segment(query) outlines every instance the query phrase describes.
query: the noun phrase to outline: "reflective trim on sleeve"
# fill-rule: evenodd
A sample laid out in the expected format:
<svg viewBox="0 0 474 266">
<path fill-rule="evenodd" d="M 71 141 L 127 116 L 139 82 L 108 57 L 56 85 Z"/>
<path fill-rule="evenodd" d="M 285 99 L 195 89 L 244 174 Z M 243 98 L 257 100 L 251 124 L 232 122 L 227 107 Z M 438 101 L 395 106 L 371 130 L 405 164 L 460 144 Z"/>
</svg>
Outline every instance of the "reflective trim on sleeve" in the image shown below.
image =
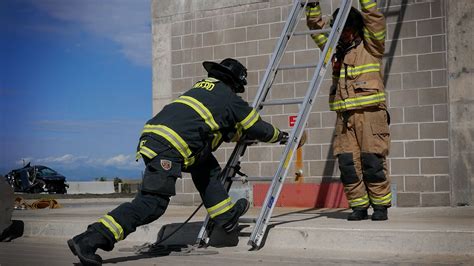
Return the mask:
<svg viewBox="0 0 474 266">
<path fill-rule="evenodd" d="M 152 150 L 149 148 L 145 146 L 141 146 L 140 149 L 139 153 L 149 158 L 149 159 L 153 159 L 156 155 L 157 157 L 157 153 Z"/>
<path fill-rule="evenodd" d="M 344 100 L 340 100 L 332 102 L 329 103 L 330 107 L 330 110 L 334 111 L 343 110 L 356 107 L 360 107 L 377 103 L 385 102 L 385 94 L 384 92 L 380 92 L 372 95 L 362 96 L 358 97 L 348 98 Z"/>
<path fill-rule="evenodd" d="M 305 12 L 307 17 L 314 16 L 320 16 L 321 14 L 321 9 L 319 4 L 314 7 L 312 7 L 306 6 L 306 8 Z"/>
<path fill-rule="evenodd" d="M 115 240 L 118 241 L 123 240 L 124 236 L 123 229 L 119 223 L 117 223 L 113 217 L 109 215 L 104 215 L 103 217 L 99 219 L 99 222 L 103 224 L 114 236 Z"/>
<path fill-rule="evenodd" d="M 327 41 L 328 39 L 326 35 L 322 34 L 314 35 L 313 33 L 311 36 L 315 43 L 319 46 L 324 46 L 324 45 Z"/>
<path fill-rule="evenodd" d="M 231 209 L 234 205 L 232 202 L 230 197 L 228 197 L 228 198 L 209 208 L 207 208 L 207 210 L 211 218 L 213 218 L 221 214 L 226 212 Z"/>
<path fill-rule="evenodd" d="M 168 127 L 163 125 L 156 125 L 146 124 L 142 133 L 152 133 L 160 136 L 166 139 L 182 156 L 184 160 L 184 165 L 186 166 L 193 165 L 195 158 L 191 156 L 192 152 L 187 144 L 175 131 Z"/>
<path fill-rule="evenodd" d="M 208 108 L 204 106 L 201 102 L 194 98 L 189 96 L 181 96 L 173 102 L 177 103 L 181 103 L 186 105 L 190 107 L 199 114 L 204 121 L 210 128 L 211 132 L 218 132 L 214 134 L 214 138 L 212 142 L 212 146 L 213 150 L 219 143 L 222 136 L 222 135 L 219 131 L 218 133 L 219 127 L 219 126 L 216 122 L 212 114 Z"/>
<path fill-rule="evenodd" d="M 349 204 L 351 208 L 356 207 L 363 207 L 368 206 L 370 202 L 367 194 L 366 194 L 362 197 L 358 198 L 349 200 Z"/>
<path fill-rule="evenodd" d="M 381 41 L 385 39 L 386 30 L 384 30 L 377 32 L 372 32 L 366 27 L 363 28 L 364 37 L 367 38 L 373 39 L 379 41 Z"/>
<path fill-rule="evenodd" d="M 272 137 L 268 142 L 273 143 L 277 141 L 280 131 L 280 130 L 273 126 L 274 130 L 274 133 Z"/>
<path fill-rule="evenodd" d="M 391 202 L 392 198 L 392 194 L 390 191 L 388 194 L 382 197 L 380 197 L 370 196 L 370 200 L 372 204 L 379 205 L 389 205 Z"/>
<path fill-rule="evenodd" d="M 239 123 L 242 127 L 245 131 L 246 130 L 252 126 L 257 122 L 260 117 L 258 113 L 257 113 L 255 109 L 252 109 L 252 110 L 246 118 L 245 118 L 240 122 Z"/>
<path fill-rule="evenodd" d="M 361 3 L 362 9 L 363 9 L 367 10 L 377 5 L 376 1 L 374 0 L 360 0 L 360 5 Z"/>
</svg>

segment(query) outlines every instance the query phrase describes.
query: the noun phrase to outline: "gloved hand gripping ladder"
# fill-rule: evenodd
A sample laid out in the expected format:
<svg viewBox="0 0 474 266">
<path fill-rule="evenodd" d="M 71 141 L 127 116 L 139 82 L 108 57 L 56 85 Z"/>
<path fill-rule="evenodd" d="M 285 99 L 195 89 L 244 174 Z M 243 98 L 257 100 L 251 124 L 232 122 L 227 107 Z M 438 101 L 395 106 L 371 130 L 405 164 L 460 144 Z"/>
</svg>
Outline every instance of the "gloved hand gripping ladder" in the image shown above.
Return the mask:
<svg viewBox="0 0 474 266">
<path fill-rule="evenodd" d="M 268 191 L 261 211 L 252 232 L 248 243 L 252 248 L 256 249 L 260 248 L 264 236 L 275 204 L 278 198 L 289 169 L 289 165 L 303 133 L 304 127 L 309 117 L 314 99 L 318 93 L 328 65 L 338 42 L 346 20 L 351 8 L 352 0 L 342 0 L 340 6 L 340 10 L 334 22 L 332 29 L 312 30 L 299 32 L 295 32 L 296 27 L 308 3 L 315 1 L 307 0 L 295 0 L 292 7 L 282 32 L 253 102 L 253 106 L 257 111 L 261 111 L 264 106 L 271 105 L 301 104 L 297 118 L 286 145 L 276 172 L 271 179 L 272 183 Z M 329 36 L 324 49 L 321 54 L 318 64 L 296 65 L 285 65 L 279 66 L 291 36 L 326 33 L 330 32 Z M 265 101 L 272 84 L 279 70 L 303 69 L 307 68 L 316 68 L 304 98 L 280 100 L 273 100 Z M 240 160 L 250 142 L 242 138 L 237 144 L 225 167 L 221 173 L 221 178 L 226 189 L 229 190 L 236 175 L 240 169 Z M 200 246 L 204 246 L 208 245 L 210 235 L 212 231 L 213 225 L 208 216 L 207 216 L 199 233 L 196 243 Z M 255 180 L 264 181 L 261 177 Z"/>
</svg>

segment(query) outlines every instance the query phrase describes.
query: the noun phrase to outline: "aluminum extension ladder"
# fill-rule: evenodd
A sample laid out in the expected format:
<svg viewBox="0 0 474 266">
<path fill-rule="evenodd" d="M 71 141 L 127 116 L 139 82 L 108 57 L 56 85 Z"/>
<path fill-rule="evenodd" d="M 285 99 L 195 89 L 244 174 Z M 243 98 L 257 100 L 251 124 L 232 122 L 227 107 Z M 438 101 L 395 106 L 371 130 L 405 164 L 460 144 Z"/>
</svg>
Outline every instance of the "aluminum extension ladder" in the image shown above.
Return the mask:
<svg viewBox="0 0 474 266">
<path fill-rule="evenodd" d="M 299 32 L 295 32 L 296 27 L 308 3 L 315 0 L 294 0 L 292 8 L 271 58 L 252 105 L 257 111 L 261 111 L 265 105 L 275 105 L 300 104 L 300 109 L 297 118 L 286 145 L 276 172 L 272 178 L 256 178 L 248 181 L 272 181 L 260 213 L 250 237 L 248 244 L 254 249 L 260 248 L 276 202 L 278 198 L 288 171 L 288 167 L 302 135 L 315 98 L 318 93 L 328 65 L 334 52 L 352 4 L 352 0 L 341 0 L 338 14 L 331 29 L 311 30 Z M 328 33 L 330 33 L 324 49 L 321 54 L 318 64 L 298 65 L 279 65 L 291 37 L 301 35 Z M 307 68 L 316 68 L 304 98 L 264 101 L 279 70 L 304 69 Z M 228 192 L 233 181 L 240 180 L 236 174 L 246 179 L 246 175 L 240 172 L 240 160 L 248 146 L 254 142 L 241 138 L 235 147 L 226 165 L 220 174 L 221 179 Z M 196 241 L 197 246 L 208 246 L 214 225 L 207 214 Z"/>
</svg>

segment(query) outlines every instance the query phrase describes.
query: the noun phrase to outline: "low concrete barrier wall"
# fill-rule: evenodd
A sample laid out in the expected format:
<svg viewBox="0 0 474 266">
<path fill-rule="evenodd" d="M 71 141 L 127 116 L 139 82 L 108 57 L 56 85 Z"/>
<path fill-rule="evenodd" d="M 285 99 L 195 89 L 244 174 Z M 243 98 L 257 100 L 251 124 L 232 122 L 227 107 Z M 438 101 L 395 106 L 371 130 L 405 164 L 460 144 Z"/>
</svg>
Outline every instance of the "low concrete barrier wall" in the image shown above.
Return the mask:
<svg viewBox="0 0 474 266">
<path fill-rule="evenodd" d="M 98 182 L 92 181 L 90 182 L 67 182 L 69 186 L 67 190 L 68 195 L 69 194 L 106 194 L 113 193 L 115 192 L 114 187 L 114 182 L 112 181 L 102 181 Z"/>
</svg>

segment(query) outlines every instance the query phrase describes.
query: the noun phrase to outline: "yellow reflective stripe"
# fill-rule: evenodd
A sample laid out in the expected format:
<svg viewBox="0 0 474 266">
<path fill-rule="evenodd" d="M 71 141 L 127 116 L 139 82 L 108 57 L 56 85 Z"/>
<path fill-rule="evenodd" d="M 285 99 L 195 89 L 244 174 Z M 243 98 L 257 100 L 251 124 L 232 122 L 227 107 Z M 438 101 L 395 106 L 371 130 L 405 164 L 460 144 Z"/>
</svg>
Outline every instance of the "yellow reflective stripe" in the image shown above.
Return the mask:
<svg viewBox="0 0 474 266">
<path fill-rule="evenodd" d="M 231 202 L 231 198 L 229 196 L 228 198 L 213 206 L 209 208 L 207 208 L 207 210 L 211 218 L 213 218 L 229 210 L 233 207 L 234 204 Z"/>
<path fill-rule="evenodd" d="M 311 35 L 312 39 L 315 41 L 318 46 L 322 46 L 323 45 L 327 42 L 328 38 L 323 34 L 320 34 L 316 35 Z"/>
<path fill-rule="evenodd" d="M 217 82 L 220 80 L 210 77 L 209 77 L 205 79 L 205 81 L 212 82 Z"/>
<path fill-rule="evenodd" d="M 344 100 L 339 100 L 334 102 L 330 102 L 329 104 L 330 106 L 330 110 L 334 111 L 355 107 L 359 107 L 385 101 L 385 94 L 384 92 L 380 92 L 372 95 L 349 98 Z"/>
<path fill-rule="evenodd" d="M 348 67 L 347 72 L 351 75 L 357 75 L 365 73 L 376 72 L 380 71 L 380 63 L 370 63 L 372 64 L 367 64 L 354 67 Z M 344 67 L 343 69 L 342 67 L 339 78 L 344 78 L 346 75 Z"/>
<path fill-rule="evenodd" d="M 388 194 L 382 197 L 380 197 L 370 196 L 370 199 L 373 204 L 380 205 L 386 205 L 390 203 L 392 199 L 392 194 L 390 191 Z"/>
<path fill-rule="evenodd" d="M 196 99 L 192 97 L 186 96 L 182 95 L 184 96 L 181 96 L 176 100 L 173 102 L 181 103 L 187 105 L 197 112 L 208 126 L 210 127 L 211 131 L 215 132 L 219 130 L 219 126 L 215 121 L 212 114 L 208 108 L 204 106 L 201 102 Z M 212 142 L 212 148 L 215 148 L 218 144 L 222 136 L 223 135 L 219 132 L 218 132 L 214 134 L 214 138 Z M 215 79 L 210 78 L 210 79 L 215 80 Z"/>
<path fill-rule="evenodd" d="M 361 3 L 363 9 L 369 9 L 375 6 L 376 6 L 376 2 L 373 0 L 360 0 L 360 4 Z"/>
<path fill-rule="evenodd" d="M 246 118 L 245 118 L 240 122 L 239 123 L 242 127 L 245 131 L 246 130 L 252 126 L 257 122 L 259 118 L 259 114 L 257 113 L 255 109 L 252 109 L 252 110 Z"/>
<path fill-rule="evenodd" d="M 364 36 L 364 37 L 380 41 L 383 40 L 384 40 L 386 31 L 384 30 L 377 32 L 372 32 L 366 27 L 363 28 Z"/>
<path fill-rule="evenodd" d="M 142 133 L 152 133 L 160 136 L 164 138 L 174 146 L 182 156 L 184 160 L 184 166 L 188 166 L 194 163 L 195 158 L 191 156 L 192 152 L 187 144 L 175 131 L 168 127 L 163 125 L 154 125 L 146 124 Z"/>
<path fill-rule="evenodd" d="M 212 143 L 212 149 L 216 148 L 219 144 L 222 137 L 222 133 L 220 132 L 216 132 L 218 133 L 214 133 L 214 137 Z"/>
<path fill-rule="evenodd" d="M 140 149 L 140 153 L 144 155 L 150 159 L 154 158 L 154 157 L 158 154 L 149 148 L 145 146 L 142 146 Z"/>
<path fill-rule="evenodd" d="M 316 7 L 308 7 L 307 5 L 306 10 L 306 16 L 320 16 L 321 14 L 321 9 L 319 5 L 314 6 Z"/>
<path fill-rule="evenodd" d="M 272 137 L 268 142 L 272 143 L 276 141 L 278 138 L 280 131 L 281 130 L 279 130 L 273 126 L 274 130 L 274 133 Z"/>
<path fill-rule="evenodd" d="M 112 216 L 108 215 L 104 215 L 103 217 L 99 219 L 99 222 L 103 224 L 106 228 L 108 228 L 110 232 L 114 235 L 114 238 L 118 241 L 122 240 L 124 236 L 123 229 L 115 220 Z"/>
<path fill-rule="evenodd" d="M 206 107 L 200 102 L 194 98 L 187 96 L 181 96 L 176 100 L 174 102 L 184 103 L 183 104 L 187 105 L 197 112 L 203 119 L 208 126 L 214 131 L 219 129 L 218 125 L 215 121 L 212 115 L 212 114 L 207 107 Z"/>
<path fill-rule="evenodd" d="M 354 207 L 361 206 L 365 206 L 369 205 L 369 198 L 367 194 L 362 197 L 350 200 L 349 199 L 349 204 L 351 208 Z"/>
</svg>

